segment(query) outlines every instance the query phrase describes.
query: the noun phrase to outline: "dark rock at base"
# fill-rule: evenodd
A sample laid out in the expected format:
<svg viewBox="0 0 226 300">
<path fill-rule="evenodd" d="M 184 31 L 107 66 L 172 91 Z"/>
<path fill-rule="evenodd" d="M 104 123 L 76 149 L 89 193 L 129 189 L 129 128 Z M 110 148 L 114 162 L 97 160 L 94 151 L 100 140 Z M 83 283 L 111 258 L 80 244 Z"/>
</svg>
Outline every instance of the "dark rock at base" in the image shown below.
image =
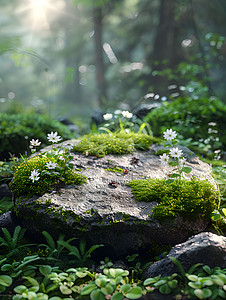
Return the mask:
<svg viewBox="0 0 226 300">
<path fill-rule="evenodd" d="M 0 228 L 5 228 L 11 233 L 13 232 L 15 228 L 18 224 L 18 221 L 15 214 L 11 211 L 9 211 L 1 215 L 0 216 Z M 0 235 L 2 235 L 2 230 L 0 230 Z"/>
<path fill-rule="evenodd" d="M 4 198 L 5 197 L 11 198 L 12 196 L 12 194 L 9 187 L 6 183 L 2 184 L 0 186 L 0 199 Z"/>
<path fill-rule="evenodd" d="M 169 257 L 174 257 L 180 261 L 186 271 L 188 271 L 190 267 L 198 263 L 202 264 L 207 265 L 212 268 L 216 266 L 223 268 L 226 268 L 226 237 L 217 235 L 209 232 L 204 232 L 190 238 L 185 242 L 174 247 L 172 249 L 166 257 L 160 261 L 153 264 L 144 272 L 144 278 L 154 277 L 159 275 L 166 276 L 170 275 L 174 273 L 179 273 L 179 271 L 175 265 Z"/>
</svg>

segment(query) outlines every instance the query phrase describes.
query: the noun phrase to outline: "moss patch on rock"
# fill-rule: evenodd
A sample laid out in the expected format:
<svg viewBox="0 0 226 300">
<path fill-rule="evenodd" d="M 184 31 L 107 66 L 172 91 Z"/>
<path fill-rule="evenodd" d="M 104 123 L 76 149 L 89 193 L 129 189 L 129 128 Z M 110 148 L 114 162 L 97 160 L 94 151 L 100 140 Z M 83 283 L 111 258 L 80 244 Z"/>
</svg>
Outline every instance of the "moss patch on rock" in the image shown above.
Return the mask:
<svg viewBox="0 0 226 300">
<path fill-rule="evenodd" d="M 159 142 L 159 139 L 150 136 L 145 134 L 139 133 L 132 133 L 118 132 L 120 133 L 104 134 L 106 133 L 100 134 L 94 134 L 86 135 L 83 137 L 78 145 L 74 147 L 74 150 L 78 152 L 82 152 L 83 154 L 96 156 L 99 157 L 103 157 L 109 154 L 116 154 L 120 155 L 132 153 L 136 150 L 148 150 L 151 144 Z"/>
<path fill-rule="evenodd" d="M 65 185 L 75 184 L 78 185 L 82 184 L 86 182 L 86 178 L 84 175 L 76 173 L 73 169 L 66 171 L 64 178 L 59 178 L 58 174 L 53 172 L 50 174 L 47 172 L 44 175 L 40 176 L 39 180 L 32 182 L 33 181 L 29 178 L 32 170 L 38 170 L 40 174 L 44 171 L 49 171 L 46 165 L 50 161 L 54 162 L 54 158 L 43 155 L 41 156 L 36 156 L 21 163 L 17 169 L 14 175 L 13 181 L 10 187 L 13 193 L 17 196 L 25 196 L 29 197 L 33 195 L 42 195 L 48 191 L 52 190 L 54 185 L 64 184 Z"/>
<path fill-rule="evenodd" d="M 200 180 L 196 179 L 188 180 L 176 180 L 172 183 L 167 183 L 167 179 L 150 179 L 146 180 L 134 180 L 129 182 L 128 185 L 132 188 L 132 192 L 137 201 L 155 201 L 159 203 L 153 209 L 153 217 L 159 220 L 162 220 L 166 218 L 176 218 L 178 215 L 190 220 L 202 217 L 206 219 L 210 219 L 212 211 L 217 208 L 217 192 L 212 184 L 207 180 Z"/>
</svg>

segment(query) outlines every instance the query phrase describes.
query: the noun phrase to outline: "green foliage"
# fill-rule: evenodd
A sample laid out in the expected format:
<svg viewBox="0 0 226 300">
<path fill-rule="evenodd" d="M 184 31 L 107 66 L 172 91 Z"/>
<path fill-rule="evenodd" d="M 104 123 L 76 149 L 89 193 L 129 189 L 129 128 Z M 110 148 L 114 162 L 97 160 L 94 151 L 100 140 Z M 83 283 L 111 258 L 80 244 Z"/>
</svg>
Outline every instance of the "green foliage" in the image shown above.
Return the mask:
<svg viewBox="0 0 226 300">
<path fill-rule="evenodd" d="M 213 122 L 217 124 L 217 126 L 219 141 L 215 140 L 212 145 L 213 149 L 218 149 L 222 146 L 226 150 L 225 120 L 226 106 L 219 100 L 215 99 L 203 98 L 195 99 L 191 97 L 181 97 L 169 102 L 165 102 L 162 107 L 153 109 L 146 117 L 144 120 L 150 124 L 155 136 L 160 136 L 162 132 L 171 127 L 181 134 L 181 139 L 190 139 L 191 136 L 194 142 L 198 142 L 207 140 L 208 145 L 209 132 L 208 134 L 209 123 Z"/>
<path fill-rule="evenodd" d="M 3 235 L 4 236 L 0 237 L 0 247 L 3 252 L 5 257 L 9 258 L 10 257 L 21 257 L 23 254 L 28 248 L 28 247 L 32 245 L 33 244 L 24 244 L 23 241 L 24 236 L 26 229 L 23 229 L 19 226 L 17 226 L 14 231 L 12 237 L 9 231 L 5 228 L 2 228 Z"/>
<path fill-rule="evenodd" d="M 28 256 L 24 255 L 22 259 L 10 261 L 8 256 L 0 261 L 0 290 L 1 296 L 9 297 L 14 300 L 21 299 L 59 300 L 80 299 L 102 300 L 110 298 L 114 300 L 133 299 L 139 299 L 147 293 L 157 290 L 162 294 L 185 295 L 194 299 L 214 299 L 218 300 L 225 299 L 226 291 L 226 269 L 221 269 L 219 266 L 212 269 L 206 265 L 200 267 L 200 263 L 195 264 L 186 272 L 180 261 L 173 257 L 171 259 L 177 267 L 179 272 L 165 277 L 160 275 L 153 278 L 149 278 L 143 281 L 137 279 L 133 270 L 131 274 L 128 270 L 111 268 L 104 268 L 102 273 L 95 273 L 86 267 L 74 267 L 74 263 L 72 260 L 70 268 L 65 266 L 61 269 L 57 266 L 52 266 L 57 261 L 50 258 L 55 257 L 54 246 L 59 248 L 60 255 L 62 252 L 61 244 L 63 248 L 68 250 L 78 259 L 78 263 L 87 263 L 87 259 L 93 251 L 101 245 L 95 245 L 86 251 L 86 245 L 84 240 L 80 240 L 79 249 L 69 244 L 70 240 L 62 244 L 63 238 L 61 235 L 56 243 L 48 232 L 43 232 L 49 247 L 49 251 L 52 253 L 49 258 L 40 257 L 37 255 L 32 255 Z M 137 253 L 127 257 L 128 261 L 135 261 L 137 257 Z M 18 228 L 13 236 L 15 241 L 19 235 L 21 228 Z M 110 261 L 107 257 L 101 266 L 106 265 L 110 266 Z M 4 229 L 5 236 L 9 239 L 8 234 Z M 165 256 L 166 252 L 161 255 Z M 11 237 L 10 241 L 14 239 Z"/>
<path fill-rule="evenodd" d="M 46 231 L 42 231 L 42 233 L 46 240 L 47 244 L 45 244 L 43 243 L 38 245 L 38 247 L 45 248 L 45 252 L 46 252 L 48 258 L 52 258 L 59 259 L 62 252 L 64 248 L 64 247 L 57 242 L 55 242 L 52 236 Z M 62 234 L 60 234 L 58 240 L 59 241 L 63 241 L 64 239 L 64 235 Z"/>
<path fill-rule="evenodd" d="M 71 240 L 68 241 L 58 240 L 58 244 L 62 246 L 68 250 L 69 251 L 69 255 L 73 255 L 78 263 L 82 266 L 84 266 L 88 261 L 91 256 L 92 253 L 97 249 L 104 246 L 103 244 L 95 245 L 91 246 L 87 251 L 86 248 L 86 240 L 82 238 L 81 238 L 79 242 L 79 248 L 70 244 Z"/>
<path fill-rule="evenodd" d="M 73 165 L 66 161 L 66 157 L 68 161 L 73 158 L 66 151 L 63 155 L 59 155 L 59 149 L 53 148 L 50 152 L 46 152 L 46 153 L 35 156 L 27 160 L 20 164 L 15 173 L 12 184 L 10 186 L 13 193 L 18 196 L 24 195 L 29 196 L 36 194 L 41 195 L 53 188 L 53 185 L 62 184 L 82 184 L 86 181 L 86 177 L 82 175 L 75 172 L 73 168 Z M 30 178 L 31 172 L 36 169 L 40 174 L 39 180 L 33 182 Z M 54 170 L 49 170 L 46 164 L 50 162 L 57 163 L 58 167 Z M 63 157 L 65 159 L 60 159 Z"/>
<path fill-rule="evenodd" d="M 209 266 L 205 265 L 201 268 L 199 263 L 192 266 L 186 273 L 184 268 L 180 262 L 176 258 L 170 257 L 178 268 L 180 275 L 175 273 L 170 276 L 163 277 L 160 275 L 156 277 L 146 279 L 143 283 L 147 290 L 152 291 L 156 289 L 162 294 L 177 294 L 181 293 L 193 299 L 224 299 L 226 295 L 225 287 L 226 279 L 226 269 L 221 269 L 220 267 L 216 267 L 212 269 Z"/>
<path fill-rule="evenodd" d="M 48 118 L 34 113 L 30 114 L 14 114 L 0 113 L 0 159 L 9 158 L 9 153 L 16 154 L 14 155 L 19 156 L 20 152 L 22 154 L 29 150 L 27 141 L 35 137 L 41 141 L 43 147 L 47 145 L 46 134 L 52 131 L 54 132 L 57 131 L 61 137 L 62 136 L 64 140 L 70 139 L 74 137 L 73 135 L 66 126 L 55 120 L 51 120 Z"/>
<path fill-rule="evenodd" d="M 112 295 L 111 300 L 121 300 L 125 297 L 128 299 L 137 299 L 141 298 L 142 294 L 142 288 L 135 284 L 136 283 L 131 284 L 128 277 L 129 273 L 127 270 L 109 268 L 111 269 L 104 269 L 103 272 L 105 274 L 100 274 L 95 276 L 95 280 L 90 282 L 86 286 L 81 289 L 81 295 L 85 296 L 86 295 L 90 295 L 90 300 L 99 300 L 103 299 L 104 300 L 106 295 Z"/>
<path fill-rule="evenodd" d="M 132 187 L 132 192 L 135 196 L 137 201 L 154 201 L 158 202 L 157 206 L 153 208 L 153 217 L 161 220 L 165 218 L 175 218 L 178 214 L 186 219 L 192 219 L 202 217 L 209 219 L 213 210 L 217 207 L 216 199 L 217 193 L 211 183 L 206 180 L 199 180 L 194 178 L 190 181 L 186 180 L 176 180 L 169 184 L 168 184 L 166 179 L 159 179 L 137 180 L 129 181 L 128 186 Z"/>
<path fill-rule="evenodd" d="M 93 155 L 99 157 L 103 157 L 108 154 L 117 154 L 121 155 L 131 153 L 136 150 L 148 150 L 150 145 L 160 140 L 145 134 L 139 133 L 127 133 L 123 131 L 123 132 L 107 134 L 96 134 L 86 135 L 83 137 L 78 145 L 74 147 L 74 150 L 82 153 L 88 155 Z"/>
</svg>

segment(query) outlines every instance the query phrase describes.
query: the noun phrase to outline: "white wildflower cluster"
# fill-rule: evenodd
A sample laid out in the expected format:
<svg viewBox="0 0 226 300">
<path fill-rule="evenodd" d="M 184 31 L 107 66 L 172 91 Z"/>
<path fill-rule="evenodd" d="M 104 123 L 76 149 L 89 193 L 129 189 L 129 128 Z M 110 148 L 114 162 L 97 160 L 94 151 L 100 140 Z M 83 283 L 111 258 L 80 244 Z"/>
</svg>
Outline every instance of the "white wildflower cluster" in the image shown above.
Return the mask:
<svg viewBox="0 0 226 300">
<path fill-rule="evenodd" d="M 59 161 L 59 160 L 64 161 L 67 159 L 67 151 L 69 151 L 73 149 L 73 145 L 71 144 L 66 144 L 63 149 L 53 149 L 50 151 L 52 156 Z M 47 134 L 47 137 L 48 141 L 52 142 L 52 144 L 58 143 L 62 138 L 58 134 L 57 132 L 52 132 Z M 34 182 L 39 180 L 41 175 L 42 175 L 43 171 L 40 174 L 39 169 L 33 169 L 29 178 L 34 184 Z M 45 166 L 47 170 L 54 171 L 57 169 L 59 170 L 60 168 L 58 164 L 54 160 L 52 161 L 47 162 Z M 32 139 L 30 142 L 30 148 L 32 153 L 36 152 L 36 147 L 40 146 L 41 142 L 38 140 Z M 45 175 L 48 171 L 44 171 Z"/>
<path fill-rule="evenodd" d="M 183 152 L 177 147 L 172 147 L 169 152 L 169 154 L 163 153 L 163 155 L 160 155 L 160 161 L 162 166 L 167 167 L 165 166 L 169 166 L 176 167 L 173 169 L 174 173 L 170 175 L 173 178 L 179 178 L 183 177 L 183 173 L 190 173 L 192 169 L 189 167 L 185 167 L 186 161 L 186 160 L 183 156 Z M 164 139 L 171 142 L 175 139 L 177 135 L 176 131 L 174 131 L 171 129 L 167 129 L 163 134 Z M 172 159 L 172 160 L 169 159 L 173 158 Z"/>
<path fill-rule="evenodd" d="M 124 118 L 128 119 L 131 119 L 133 116 L 134 115 L 130 112 L 129 111 L 125 111 L 117 110 L 116 112 L 115 110 L 115 115 L 119 116 L 117 115 L 121 114 Z M 107 113 L 103 115 L 104 120 L 107 121 L 111 120 L 113 118 L 113 114 L 111 113 Z"/>
</svg>

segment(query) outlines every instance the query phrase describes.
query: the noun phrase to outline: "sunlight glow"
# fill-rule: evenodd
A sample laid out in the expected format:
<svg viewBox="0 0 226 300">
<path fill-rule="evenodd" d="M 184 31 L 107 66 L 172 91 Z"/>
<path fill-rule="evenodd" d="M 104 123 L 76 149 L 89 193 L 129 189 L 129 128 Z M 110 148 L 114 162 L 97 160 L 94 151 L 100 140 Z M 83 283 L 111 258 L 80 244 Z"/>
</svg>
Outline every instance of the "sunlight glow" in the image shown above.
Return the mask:
<svg viewBox="0 0 226 300">
<path fill-rule="evenodd" d="M 49 0 L 30 0 L 31 4 L 31 12 L 33 19 L 35 23 L 43 26 L 48 27 L 47 19 L 46 16 L 49 5 L 50 5 Z"/>
</svg>

